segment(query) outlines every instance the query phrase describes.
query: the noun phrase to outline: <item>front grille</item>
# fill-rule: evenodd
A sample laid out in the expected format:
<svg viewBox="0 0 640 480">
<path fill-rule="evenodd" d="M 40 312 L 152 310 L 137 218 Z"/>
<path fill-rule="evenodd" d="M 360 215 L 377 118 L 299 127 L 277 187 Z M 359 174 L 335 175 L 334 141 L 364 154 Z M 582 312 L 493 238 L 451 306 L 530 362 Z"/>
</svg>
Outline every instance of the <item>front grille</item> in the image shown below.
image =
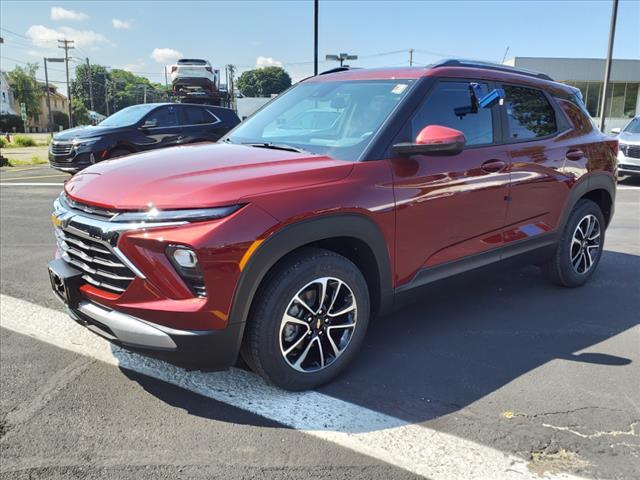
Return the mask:
<svg viewBox="0 0 640 480">
<path fill-rule="evenodd" d="M 640 158 L 640 145 L 628 145 L 626 149 L 627 153 L 626 152 L 626 156 L 633 158 Z"/>
<path fill-rule="evenodd" d="M 52 142 L 50 147 L 51 151 L 54 155 L 69 155 L 73 148 L 73 144 L 71 143 L 56 142 Z"/>
<path fill-rule="evenodd" d="M 624 170 L 639 171 L 640 173 L 640 166 L 631 165 L 627 164 L 619 164 L 619 168 L 620 168 Z"/>
<path fill-rule="evenodd" d="M 82 278 L 90 284 L 102 289 L 119 294 L 124 292 L 136 275 L 124 264 L 107 243 L 94 238 L 87 232 L 82 230 L 80 225 L 74 224 L 56 230 L 57 242 L 64 260 L 84 273 Z"/>
</svg>

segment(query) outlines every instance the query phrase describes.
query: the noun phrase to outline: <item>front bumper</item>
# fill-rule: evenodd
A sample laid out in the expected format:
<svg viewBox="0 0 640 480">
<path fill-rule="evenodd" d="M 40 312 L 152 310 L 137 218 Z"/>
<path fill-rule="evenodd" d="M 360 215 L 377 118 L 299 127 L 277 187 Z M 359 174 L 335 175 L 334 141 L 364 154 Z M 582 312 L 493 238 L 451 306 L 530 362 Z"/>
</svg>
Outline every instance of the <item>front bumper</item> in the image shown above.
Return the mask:
<svg viewBox="0 0 640 480">
<path fill-rule="evenodd" d="M 221 330 L 179 330 L 152 323 L 89 301 L 81 301 L 76 308 L 69 309 L 69 313 L 72 318 L 90 330 L 114 343 L 129 349 L 182 366 L 220 370 L 228 368 L 235 363 L 239 349 L 243 328 L 242 324 L 231 325 Z"/>
<path fill-rule="evenodd" d="M 48 156 L 50 166 L 58 170 L 70 173 L 75 173 L 91 165 L 96 162 L 96 158 L 92 152 L 87 152 L 77 153 L 74 149 L 68 154 L 54 154 L 50 149 Z"/>
</svg>

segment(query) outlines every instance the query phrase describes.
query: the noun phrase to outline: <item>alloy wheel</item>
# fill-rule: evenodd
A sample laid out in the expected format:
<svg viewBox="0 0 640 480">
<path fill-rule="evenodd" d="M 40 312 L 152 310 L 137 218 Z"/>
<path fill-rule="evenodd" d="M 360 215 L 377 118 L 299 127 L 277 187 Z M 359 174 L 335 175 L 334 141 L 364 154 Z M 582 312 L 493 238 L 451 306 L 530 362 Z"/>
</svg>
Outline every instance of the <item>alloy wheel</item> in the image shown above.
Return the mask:
<svg viewBox="0 0 640 480">
<path fill-rule="evenodd" d="M 573 268 L 576 273 L 583 275 L 590 271 L 598 258 L 601 241 L 601 230 L 599 222 L 595 215 L 588 214 L 579 221 L 572 238 L 570 249 L 570 260 Z"/>
<path fill-rule="evenodd" d="M 357 319 L 357 304 L 352 290 L 344 281 L 331 277 L 323 277 L 314 280 L 300 289 L 290 301 L 281 320 L 279 335 L 279 342 L 281 354 L 289 366 L 300 372 L 307 373 L 318 372 L 333 364 L 347 348 L 355 330 Z"/>
</svg>

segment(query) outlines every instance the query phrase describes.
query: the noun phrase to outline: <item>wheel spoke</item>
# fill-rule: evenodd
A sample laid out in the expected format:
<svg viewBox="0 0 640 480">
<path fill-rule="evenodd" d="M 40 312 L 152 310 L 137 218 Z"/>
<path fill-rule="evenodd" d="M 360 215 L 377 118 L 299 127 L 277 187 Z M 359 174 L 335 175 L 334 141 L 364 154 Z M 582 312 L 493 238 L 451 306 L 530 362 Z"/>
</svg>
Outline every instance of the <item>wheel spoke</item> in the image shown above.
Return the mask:
<svg viewBox="0 0 640 480">
<path fill-rule="evenodd" d="M 343 282 L 339 280 L 337 280 L 337 287 L 336 285 L 329 307 L 327 308 L 327 312 L 329 315 L 333 308 L 341 288 L 343 284 Z"/>
<path fill-rule="evenodd" d="M 285 314 L 283 318 L 283 325 L 287 323 L 292 323 L 302 325 L 308 328 L 309 328 L 307 322 L 305 322 L 288 314 Z"/>
<path fill-rule="evenodd" d="M 294 364 L 294 367 L 300 369 L 302 364 L 307 357 L 310 350 L 313 345 L 317 339 L 317 337 L 310 341 L 302 353 L 299 357 Z"/>
<path fill-rule="evenodd" d="M 332 348 L 334 355 L 335 359 L 336 358 L 340 355 L 341 351 L 339 350 L 329 332 L 327 333 L 327 337 Z"/>
<path fill-rule="evenodd" d="M 315 314 L 315 312 L 312 308 L 307 305 L 305 301 L 303 301 L 299 295 L 299 294 L 295 296 L 295 301 L 302 305 L 305 308 L 312 314 Z"/>
<path fill-rule="evenodd" d="M 595 233 L 592 234 L 592 236 L 588 237 L 588 240 L 592 241 L 598 239 L 600 237 L 600 233 L 599 229 L 595 230 Z"/>
<path fill-rule="evenodd" d="M 284 355 L 286 356 L 290 354 L 293 350 L 297 348 L 307 336 L 309 329 L 307 325 L 307 331 L 306 331 L 301 335 L 299 339 L 294 342 L 291 346 L 284 351 Z"/>
<path fill-rule="evenodd" d="M 351 322 L 353 323 L 337 325 L 332 325 L 328 327 L 327 326 L 327 330 L 341 329 L 348 328 L 352 328 L 356 326 L 355 322 Z"/>
<path fill-rule="evenodd" d="M 317 338 L 317 342 L 319 350 L 320 360 L 320 368 L 324 368 L 325 366 L 325 361 L 324 350 L 322 345 L 322 341 L 318 336 Z"/>
<path fill-rule="evenodd" d="M 327 278 L 321 278 L 318 283 L 320 283 L 321 287 L 321 291 L 318 304 L 318 308 L 316 312 L 314 313 L 319 313 L 322 309 L 324 305 L 328 282 L 330 280 Z"/>
<path fill-rule="evenodd" d="M 571 258 L 572 264 L 578 256 L 579 256 L 582 251 L 582 249 L 580 248 L 578 248 L 576 253 L 574 254 L 576 255 L 572 255 Z"/>
<path fill-rule="evenodd" d="M 338 317 L 355 310 L 356 306 L 353 302 L 350 306 L 346 307 L 338 312 L 332 314 L 328 314 L 329 317 L 333 318 Z"/>
</svg>

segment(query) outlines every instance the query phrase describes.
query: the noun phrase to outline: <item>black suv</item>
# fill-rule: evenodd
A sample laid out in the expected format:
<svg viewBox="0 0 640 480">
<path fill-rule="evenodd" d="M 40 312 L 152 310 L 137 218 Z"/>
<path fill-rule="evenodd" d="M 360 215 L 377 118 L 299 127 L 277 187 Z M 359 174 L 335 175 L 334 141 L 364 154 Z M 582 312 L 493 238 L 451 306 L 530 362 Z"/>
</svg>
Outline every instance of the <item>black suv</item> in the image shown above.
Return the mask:
<svg viewBox="0 0 640 480">
<path fill-rule="evenodd" d="M 233 110 L 216 106 L 188 104 L 156 103 L 131 106 L 123 109 L 107 118 L 96 126 L 82 127 L 66 130 L 54 136 L 49 149 L 49 161 L 52 167 L 67 172 L 76 172 L 99 161 L 124 156 L 134 152 L 204 141 L 215 142 L 241 121 Z"/>
</svg>

